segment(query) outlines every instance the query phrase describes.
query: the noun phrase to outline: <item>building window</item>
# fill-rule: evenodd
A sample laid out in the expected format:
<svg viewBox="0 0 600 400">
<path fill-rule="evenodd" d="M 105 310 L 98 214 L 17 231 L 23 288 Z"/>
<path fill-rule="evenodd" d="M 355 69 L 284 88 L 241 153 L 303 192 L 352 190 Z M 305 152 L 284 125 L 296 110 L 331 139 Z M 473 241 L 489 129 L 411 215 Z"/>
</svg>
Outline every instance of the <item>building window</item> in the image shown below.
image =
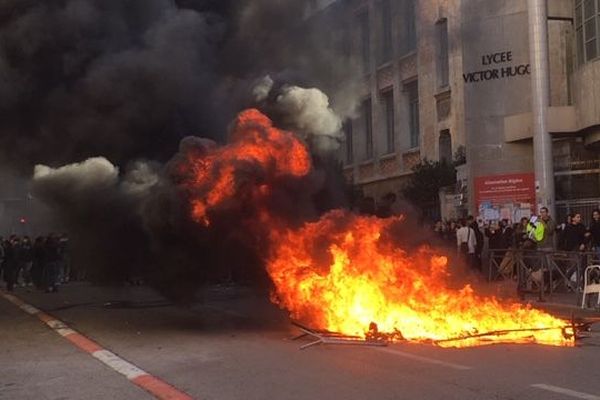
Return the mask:
<svg viewBox="0 0 600 400">
<path fill-rule="evenodd" d="M 391 0 L 381 0 L 380 5 L 381 24 L 380 59 L 380 63 L 384 63 L 390 61 L 392 57 L 392 19 Z"/>
<path fill-rule="evenodd" d="M 441 162 L 452 163 L 452 141 L 450 131 L 446 129 L 440 132 L 439 141 L 439 161 Z"/>
<path fill-rule="evenodd" d="M 395 152 L 395 138 L 394 105 L 394 99 L 393 90 L 389 90 L 382 93 L 382 103 L 385 114 L 385 124 L 386 146 L 387 154 Z"/>
<path fill-rule="evenodd" d="M 362 104 L 362 110 L 365 133 L 365 159 L 369 160 L 373 158 L 373 146 L 372 123 L 372 118 L 371 99 L 365 99 Z"/>
<path fill-rule="evenodd" d="M 409 110 L 409 122 L 410 144 L 410 148 L 415 148 L 419 147 L 420 142 L 420 138 L 419 111 L 419 102 L 418 85 L 418 81 L 414 81 L 405 85 L 405 89 L 407 94 Z"/>
<path fill-rule="evenodd" d="M 438 82 L 440 87 L 444 87 L 448 86 L 449 82 L 449 74 L 448 33 L 448 26 L 447 19 L 444 19 L 439 22 L 436 25 L 438 36 Z"/>
<path fill-rule="evenodd" d="M 401 30 L 400 51 L 401 55 L 409 53 L 415 50 L 417 41 L 416 34 L 416 23 L 415 4 L 415 0 L 402 0 L 402 12 L 400 13 L 401 19 L 400 24 L 402 31 Z"/>
<path fill-rule="evenodd" d="M 359 33 L 360 37 L 359 44 L 360 53 L 362 64 L 363 72 L 367 73 L 370 69 L 370 30 L 369 17 L 367 12 L 363 12 L 357 16 L 358 21 Z"/>
<path fill-rule="evenodd" d="M 353 155 L 354 151 L 353 140 L 353 131 L 352 122 L 349 118 L 344 125 L 344 129 L 346 145 L 346 164 L 349 165 L 353 163 Z"/>
<path fill-rule="evenodd" d="M 599 30 L 600 20 L 600 0 L 575 0 L 575 22 L 576 38 L 577 58 L 579 65 L 597 58 L 600 53 L 599 49 L 600 43 L 599 38 L 600 34 Z"/>
</svg>

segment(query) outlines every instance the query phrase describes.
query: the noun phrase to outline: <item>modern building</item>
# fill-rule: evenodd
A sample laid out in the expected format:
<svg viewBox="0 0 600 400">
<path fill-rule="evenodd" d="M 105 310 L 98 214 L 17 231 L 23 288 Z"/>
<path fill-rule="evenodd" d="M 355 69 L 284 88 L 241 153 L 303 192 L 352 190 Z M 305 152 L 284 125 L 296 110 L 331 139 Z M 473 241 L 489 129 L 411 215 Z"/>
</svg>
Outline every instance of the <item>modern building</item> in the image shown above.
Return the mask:
<svg viewBox="0 0 600 400">
<path fill-rule="evenodd" d="M 352 54 L 362 64 L 362 89 L 359 116 L 346 125 L 346 139 L 340 155 L 346 176 L 364 195 L 378 200 L 388 192 L 399 193 L 410 175 L 412 167 L 421 160 L 452 160 L 458 151 L 465 149 L 466 163 L 459 168 L 459 184 L 442 198 L 442 213 L 446 218 L 469 212 L 489 220 L 507 218 L 514 220 L 536 210 L 536 183 L 534 157 L 533 135 L 531 50 L 537 51 L 538 43 L 530 44 L 528 0 L 339 0 L 350 12 L 341 13 L 346 18 Z M 547 130 L 552 139 L 552 154 L 556 201 L 553 205 L 560 219 L 569 211 L 578 210 L 588 214 L 600 201 L 600 0 L 547 0 L 549 107 L 547 111 Z"/>
</svg>

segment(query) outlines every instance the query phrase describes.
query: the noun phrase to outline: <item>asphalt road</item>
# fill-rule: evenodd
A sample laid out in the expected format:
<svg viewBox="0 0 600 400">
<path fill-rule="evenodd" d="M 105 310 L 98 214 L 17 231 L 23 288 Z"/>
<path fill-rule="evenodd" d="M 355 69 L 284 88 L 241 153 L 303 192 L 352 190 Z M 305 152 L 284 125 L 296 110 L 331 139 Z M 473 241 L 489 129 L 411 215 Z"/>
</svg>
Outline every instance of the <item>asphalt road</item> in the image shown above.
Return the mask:
<svg viewBox="0 0 600 400">
<path fill-rule="evenodd" d="M 217 288 L 207 291 L 200 302 L 189 308 L 174 307 L 146 288 L 102 288 L 81 284 L 63 286 L 57 295 L 17 290 L 19 298 L 49 313 L 121 357 L 197 399 L 462 399 L 600 399 L 600 341 L 589 341 L 575 348 L 562 348 L 531 345 L 500 345 L 463 349 L 443 349 L 425 345 L 400 344 L 381 348 L 342 346 L 317 346 L 301 351 L 298 346 L 306 342 L 288 340 L 298 332 L 287 321 L 285 314 L 268 304 L 264 297 L 244 290 Z M 4 299 L 0 297 L 0 399 L 150 399 L 154 397 L 76 347 L 43 324 Z"/>
</svg>

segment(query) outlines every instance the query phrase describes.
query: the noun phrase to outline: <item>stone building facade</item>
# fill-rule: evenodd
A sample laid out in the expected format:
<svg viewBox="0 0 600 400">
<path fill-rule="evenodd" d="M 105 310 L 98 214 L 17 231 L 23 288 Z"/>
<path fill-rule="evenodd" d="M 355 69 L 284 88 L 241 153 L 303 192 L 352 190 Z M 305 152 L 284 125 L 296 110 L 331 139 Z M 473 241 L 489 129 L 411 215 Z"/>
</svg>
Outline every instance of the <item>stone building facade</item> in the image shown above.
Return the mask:
<svg viewBox="0 0 600 400">
<path fill-rule="evenodd" d="M 528 21 L 527 0 L 348 0 L 343 3 L 352 10 L 344 16 L 352 19 L 348 24 L 353 55 L 362 65 L 362 76 L 357 77 L 362 83 L 361 104 L 357 117 L 346 125 L 346 141 L 340 154 L 346 176 L 364 195 L 377 200 L 388 192 L 399 193 L 414 164 L 425 158 L 432 160 L 451 159 L 461 146 L 466 150 L 466 163 L 460 171 L 464 185 L 453 189 L 447 196 L 457 207 L 445 207 L 443 214 L 448 217 L 467 212 L 492 220 L 502 218 L 516 219 L 535 211 L 535 184 L 534 179 Z M 550 82 L 550 107 L 548 115 L 548 128 L 553 138 L 557 213 L 561 216 L 570 211 L 589 213 L 600 201 L 600 23 L 600 0 L 548 0 L 548 27 Z"/>
</svg>

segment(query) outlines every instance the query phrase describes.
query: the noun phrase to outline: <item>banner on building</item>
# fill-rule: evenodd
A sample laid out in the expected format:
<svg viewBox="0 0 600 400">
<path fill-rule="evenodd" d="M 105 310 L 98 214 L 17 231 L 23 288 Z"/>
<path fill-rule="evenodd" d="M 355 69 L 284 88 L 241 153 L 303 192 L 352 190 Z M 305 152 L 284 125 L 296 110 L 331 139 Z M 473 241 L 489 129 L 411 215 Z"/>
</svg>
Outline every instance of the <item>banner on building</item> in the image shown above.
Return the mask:
<svg viewBox="0 0 600 400">
<path fill-rule="evenodd" d="M 503 219 L 507 219 L 512 222 L 517 222 L 523 217 L 529 218 L 535 207 L 535 177 L 533 173 L 520 173 L 518 174 L 512 174 L 488 176 L 479 177 L 475 178 L 475 200 L 479 213 L 479 218 L 487 222 L 495 222 Z"/>
</svg>

